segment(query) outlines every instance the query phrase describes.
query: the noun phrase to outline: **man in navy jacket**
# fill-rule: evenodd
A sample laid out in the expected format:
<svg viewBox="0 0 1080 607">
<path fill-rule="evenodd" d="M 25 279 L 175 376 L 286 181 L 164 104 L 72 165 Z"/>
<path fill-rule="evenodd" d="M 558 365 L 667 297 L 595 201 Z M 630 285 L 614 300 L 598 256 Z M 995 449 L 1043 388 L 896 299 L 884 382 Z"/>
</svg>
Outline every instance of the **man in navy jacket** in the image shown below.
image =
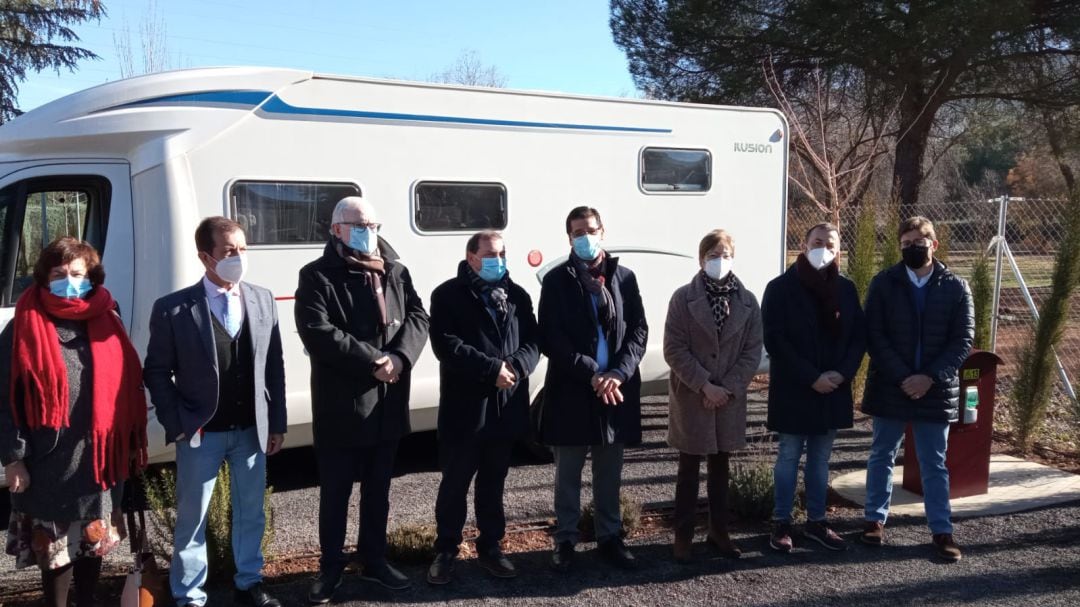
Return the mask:
<svg viewBox="0 0 1080 607">
<path fill-rule="evenodd" d="M 440 394 L 438 429 L 442 475 L 435 511 L 437 524 L 436 557 L 428 572 L 427 582 L 438 585 L 448 583 L 461 540 L 469 486 L 475 476 L 475 511 L 479 533 L 476 543 L 479 564 L 496 578 L 512 578 L 518 574 L 499 546 L 505 532 L 503 490 L 514 443 L 528 431 L 529 377 L 539 361 L 537 327 L 529 294 L 511 280 L 506 271 L 506 249 L 500 233 L 486 230 L 473 235 L 466 244 L 466 259 L 459 264 L 456 276 L 436 288 L 431 297 L 431 344 L 440 364 Z"/>
<path fill-rule="evenodd" d="M 853 399 L 851 381 L 856 374 L 865 352 L 865 331 L 863 314 L 854 283 L 839 273 L 840 236 L 836 226 L 824 222 L 813 227 L 806 234 L 804 250 L 785 273 L 767 284 L 762 306 L 765 345 L 770 357 L 770 374 L 767 427 L 778 434 L 779 450 L 774 470 L 775 488 L 774 528 L 769 545 L 776 551 L 787 553 L 792 550 L 791 517 L 796 490 L 799 462 L 805 449 L 806 459 L 804 478 L 806 491 L 807 521 L 802 535 L 832 550 L 844 550 L 846 544 L 826 523 L 826 497 L 829 474 L 828 463 L 837 430 L 853 427 Z"/>
<path fill-rule="evenodd" d="M 966 282 L 932 257 L 938 246 L 933 225 L 927 218 L 917 216 L 901 222 L 898 231 L 903 261 L 879 273 L 870 284 L 866 306 L 867 337 L 870 365 L 862 411 L 874 417 L 873 441 L 867 467 L 866 527 L 861 539 L 869 545 L 881 545 L 891 496 L 893 464 L 907 425 L 911 424 L 923 487 L 925 510 L 938 556 L 949 561 L 959 561 L 962 553 L 953 538 L 949 497 L 949 478 L 945 463 L 949 424 L 958 420 L 959 369 L 968 356 L 974 339 L 974 317 L 972 297 Z"/>
<path fill-rule="evenodd" d="M 640 376 L 638 367 L 646 349 L 648 329 L 635 275 L 600 247 L 605 234 L 598 210 L 584 206 L 573 209 L 566 220 L 566 232 L 572 249 L 567 263 L 552 268 L 543 280 L 539 310 L 540 346 L 548 361 L 541 425 L 541 441 L 554 449 L 556 468 L 555 508 L 558 521 L 552 565 L 558 571 L 568 571 L 574 557 L 580 511 L 581 473 L 587 456 L 591 451 L 597 540 L 601 555 L 620 568 L 634 568 L 637 564 L 621 539 L 622 524 L 619 498 L 624 446 L 641 443 Z"/>
</svg>

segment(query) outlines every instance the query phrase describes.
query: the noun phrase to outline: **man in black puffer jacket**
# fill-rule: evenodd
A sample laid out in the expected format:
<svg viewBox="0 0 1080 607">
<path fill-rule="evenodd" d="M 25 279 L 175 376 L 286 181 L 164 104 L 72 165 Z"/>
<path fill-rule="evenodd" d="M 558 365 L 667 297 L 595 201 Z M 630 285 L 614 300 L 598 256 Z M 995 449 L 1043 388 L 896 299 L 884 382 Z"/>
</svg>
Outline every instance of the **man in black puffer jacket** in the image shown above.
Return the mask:
<svg viewBox="0 0 1080 607">
<path fill-rule="evenodd" d="M 938 245 L 932 223 L 924 217 L 914 217 L 901 223 L 898 232 L 904 261 L 879 273 L 871 282 L 865 310 L 870 365 L 862 411 L 874 417 L 873 439 L 867 472 L 866 527 L 861 540 L 870 545 L 882 545 L 892 488 L 892 468 L 908 422 L 912 426 L 922 479 L 925 510 L 938 556 L 949 561 L 958 561 L 962 555 L 952 536 L 948 472 L 944 464 L 950 423 L 958 419 L 959 391 L 959 369 L 970 352 L 974 335 L 973 301 L 967 283 L 932 256 Z"/>
</svg>

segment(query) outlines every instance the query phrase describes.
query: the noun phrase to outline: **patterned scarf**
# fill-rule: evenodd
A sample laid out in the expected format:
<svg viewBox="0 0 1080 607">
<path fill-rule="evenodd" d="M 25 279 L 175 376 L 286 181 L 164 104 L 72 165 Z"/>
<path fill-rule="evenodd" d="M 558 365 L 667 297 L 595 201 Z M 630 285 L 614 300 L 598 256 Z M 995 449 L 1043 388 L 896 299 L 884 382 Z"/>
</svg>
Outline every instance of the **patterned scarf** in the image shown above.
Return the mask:
<svg viewBox="0 0 1080 607">
<path fill-rule="evenodd" d="M 489 301 L 497 313 L 499 324 L 506 324 L 509 310 L 508 302 L 509 280 L 509 273 L 505 274 L 500 280 L 493 283 L 484 280 L 469 266 L 468 273 L 471 289 L 480 296 L 485 303 Z"/>
<path fill-rule="evenodd" d="M 577 278 L 585 291 L 597 297 L 597 315 L 601 326 L 606 333 L 614 330 L 616 321 L 615 314 L 615 307 L 612 295 L 606 284 L 606 254 L 602 249 L 596 259 L 588 262 L 580 258 L 572 251 L 570 255 L 570 261 L 576 270 Z"/>
<path fill-rule="evenodd" d="M 370 289 L 380 315 L 380 323 L 381 331 L 384 335 L 388 325 L 388 321 L 384 289 L 385 265 L 383 258 L 377 255 L 367 255 L 349 247 L 336 238 L 334 238 L 335 251 L 345 260 L 349 272 L 359 274 L 363 277 L 365 283 Z"/>
<path fill-rule="evenodd" d="M 712 309 L 718 332 L 721 330 L 726 319 L 730 314 L 730 299 L 741 287 L 740 283 L 734 274 L 730 273 L 719 281 L 708 276 L 702 270 L 701 275 L 703 279 L 708 299 Z"/>
</svg>

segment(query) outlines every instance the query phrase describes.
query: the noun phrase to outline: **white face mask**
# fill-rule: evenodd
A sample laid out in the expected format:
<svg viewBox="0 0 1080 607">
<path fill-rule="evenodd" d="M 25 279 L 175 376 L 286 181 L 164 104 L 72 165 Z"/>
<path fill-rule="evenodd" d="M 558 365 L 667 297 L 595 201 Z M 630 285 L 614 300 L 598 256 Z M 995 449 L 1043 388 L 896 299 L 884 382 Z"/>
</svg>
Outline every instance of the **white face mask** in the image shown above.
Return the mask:
<svg viewBox="0 0 1080 607">
<path fill-rule="evenodd" d="M 242 253 L 241 254 L 223 258 L 217 262 L 214 271 L 221 279 L 229 283 L 236 284 L 240 282 L 247 269 L 247 261 L 246 254 Z"/>
<path fill-rule="evenodd" d="M 806 257 L 809 263 L 816 269 L 820 270 L 832 263 L 836 256 L 834 251 L 833 251 L 823 247 L 812 249 L 806 253 Z"/>
<path fill-rule="evenodd" d="M 715 280 L 721 280 L 733 271 L 734 258 L 719 257 L 706 260 L 704 270 L 706 275 Z"/>
</svg>

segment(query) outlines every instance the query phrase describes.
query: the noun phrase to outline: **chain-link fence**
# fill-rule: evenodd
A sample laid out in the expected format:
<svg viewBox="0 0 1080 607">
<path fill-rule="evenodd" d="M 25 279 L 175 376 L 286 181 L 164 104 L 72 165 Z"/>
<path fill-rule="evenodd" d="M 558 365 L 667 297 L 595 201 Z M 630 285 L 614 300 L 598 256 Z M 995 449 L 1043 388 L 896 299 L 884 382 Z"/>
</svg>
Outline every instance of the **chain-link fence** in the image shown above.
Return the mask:
<svg viewBox="0 0 1080 607">
<path fill-rule="evenodd" d="M 1021 350 L 1034 335 L 1035 315 L 1032 306 L 1037 310 L 1049 293 L 1058 245 L 1065 234 L 1064 214 L 1067 201 L 1062 199 L 999 199 L 919 204 L 905 214 L 926 216 L 934 222 L 941 245 L 938 255 L 959 275 L 969 281 L 978 255 L 988 254 L 991 288 L 996 284 L 999 297 L 995 351 L 1005 361 L 998 378 L 1010 387 L 1017 371 Z M 1080 381 L 1080 295 L 1074 295 L 1069 322 L 1056 352 L 1074 386 Z M 801 249 L 806 230 L 820 221 L 834 221 L 833 217 L 811 204 L 795 205 L 789 209 L 787 239 L 789 258 L 793 259 Z M 876 217 L 879 266 L 882 246 L 896 246 L 895 232 L 899 219 L 896 208 L 876 208 Z M 839 217 L 843 250 L 854 247 L 859 208 L 842 209 Z M 1007 246 L 1003 247 L 1000 264 L 1000 280 L 995 280 L 998 258 L 996 245 L 999 232 Z M 1055 391 L 1062 394 L 1064 386 L 1060 381 Z M 845 265 L 847 256 L 841 257 Z"/>
</svg>

